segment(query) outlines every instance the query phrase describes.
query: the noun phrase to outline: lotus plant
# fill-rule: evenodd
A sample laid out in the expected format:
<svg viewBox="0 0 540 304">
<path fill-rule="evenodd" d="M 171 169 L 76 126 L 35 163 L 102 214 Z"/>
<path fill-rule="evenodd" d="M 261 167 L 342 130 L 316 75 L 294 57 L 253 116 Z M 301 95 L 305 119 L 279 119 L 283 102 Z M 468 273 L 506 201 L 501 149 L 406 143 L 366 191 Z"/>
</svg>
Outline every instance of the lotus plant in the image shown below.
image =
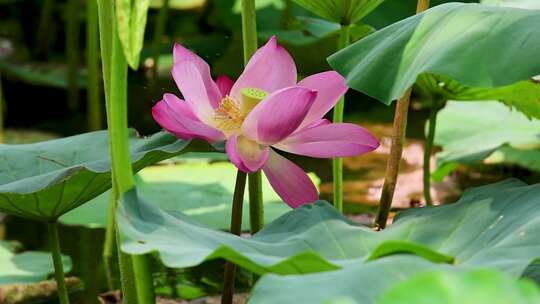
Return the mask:
<svg viewBox="0 0 540 304">
<path fill-rule="evenodd" d="M 378 140 L 365 129 L 355 124 L 343 123 L 332 123 L 322 117 L 338 102 L 348 89 L 342 76 L 332 70 L 309 76 L 297 83 L 297 72 L 295 64 L 289 53 L 273 37 L 254 54 L 235 83 L 226 76 L 220 76 L 214 81 L 211 76 L 209 65 L 201 58 L 181 45 L 176 43 L 173 52 L 174 61 L 172 75 L 185 100 L 167 92 L 151 111 L 154 119 L 165 129 L 179 138 L 187 140 L 197 138 L 213 143 L 225 140 L 227 154 L 231 162 L 240 170 L 247 173 L 263 170 L 273 188 L 288 205 L 294 208 L 318 200 L 317 189 L 304 171 L 279 153 L 281 151 L 318 158 L 327 158 L 353 156 L 372 151 L 379 146 Z"/>
</svg>

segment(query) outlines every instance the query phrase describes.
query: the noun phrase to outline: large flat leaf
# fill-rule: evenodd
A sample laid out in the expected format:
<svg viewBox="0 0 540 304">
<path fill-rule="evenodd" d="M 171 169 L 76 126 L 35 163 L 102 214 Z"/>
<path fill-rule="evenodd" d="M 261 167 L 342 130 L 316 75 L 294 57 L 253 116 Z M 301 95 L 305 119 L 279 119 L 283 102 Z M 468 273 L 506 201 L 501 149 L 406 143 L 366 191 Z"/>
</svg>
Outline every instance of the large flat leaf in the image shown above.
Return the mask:
<svg viewBox="0 0 540 304">
<path fill-rule="evenodd" d="M 328 58 L 331 66 L 347 78 L 348 84 L 353 88 L 363 92 L 387 104 L 397 99 L 422 76 L 433 76 L 422 82 L 424 90 L 432 90 L 446 99 L 459 100 L 500 100 L 518 109 L 529 116 L 540 117 L 540 84 L 531 78 L 540 73 L 540 59 L 536 54 L 540 53 L 540 11 L 472 4 L 450 3 L 432 8 L 425 12 L 395 23 L 373 34 Z"/>
<path fill-rule="evenodd" d="M 137 254 L 158 251 L 164 263 L 171 267 L 189 267 L 210 259 L 225 258 L 257 273 L 273 272 L 280 274 L 308 273 L 336 269 L 398 253 L 410 253 L 422 256 L 434 262 L 452 262 L 459 267 L 476 267 L 491 266 L 517 276 L 522 274 L 529 263 L 540 255 L 540 242 L 536 236 L 540 231 L 540 185 L 529 186 L 517 180 L 508 180 L 503 182 L 470 190 L 455 204 L 437 207 L 413 209 L 402 213 L 391 227 L 381 232 L 375 232 L 370 229 L 353 225 L 327 203 L 319 202 L 296 209 L 279 218 L 249 239 L 239 237 L 210 229 L 194 222 L 180 213 L 163 211 L 139 199 L 135 190 L 126 194 L 118 212 L 119 227 L 124 238 L 122 249 L 128 253 Z"/>
<path fill-rule="evenodd" d="M 438 113 L 438 121 L 435 138 L 435 143 L 442 147 L 443 151 L 437 154 L 437 162 L 438 170 L 434 175 L 440 175 L 439 173 L 444 171 L 444 167 L 454 163 L 464 163 L 469 164 L 480 163 L 488 158 L 490 163 L 503 162 L 517 164 L 540 171 L 540 157 L 535 157 L 540 155 L 540 120 L 530 120 L 520 113 L 512 110 L 498 102 L 458 102 L 452 101 L 447 103 L 447 106 Z"/>
<path fill-rule="evenodd" d="M 252 291 L 249 304 L 279 303 L 318 304 L 338 303 L 365 304 L 430 304 L 434 303 L 447 304 L 467 304 L 488 303 L 492 304 L 521 303 L 538 303 L 540 290 L 531 282 L 514 278 L 492 270 L 457 271 L 449 266 L 431 263 L 418 257 L 401 255 L 397 255 L 364 264 L 358 264 L 336 271 L 305 275 L 293 275 L 289 276 L 267 275 L 260 280 Z"/>
<path fill-rule="evenodd" d="M 444 271 L 429 272 L 417 275 L 413 278 L 401 283 L 387 291 L 378 302 L 380 304 L 429 304 L 433 303 L 444 304 L 475 304 L 479 303 L 502 304 L 512 303 L 513 304 L 527 304 L 540 303 L 540 288 L 530 281 L 526 280 L 521 280 L 517 281 L 513 278 L 492 270 L 477 270 L 464 273 L 456 273 Z"/>
<path fill-rule="evenodd" d="M 119 37 L 128 63 L 131 68 L 135 70 L 139 67 L 140 55 L 144 41 L 144 35 L 146 24 L 148 9 L 150 4 L 150 0 L 116 0 L 116 12 L 118 31 Z"/>
<path fill-rule="evenodd" d="M 12 247 L 6 242 L 0 241 L 0 285 L 38 282 L 47 278 L 50 274 L 54 273 L 54 269 L 52 260 L 51 253 L 30 251 L 21 253 L 15 253 Z M 71 268 L 71 261 L 69 257 L 64 256 L 62 259 L 65 271 L 69 272 Z"/>
<path fill-rule="evenodd" d="M 108 143 L 108 136 L 106 131 L 98 131 L 65 138 L 24 145 L 0 145 L 0 211 L 32 219 L 43 220 L 53 220 L 70 210 L 79 206 L 110 188 L 110 161 Z M 173 136 L 164 132 L 158 133 L 148 138 L 139 138 L 133 130 L 130 134 L 130 147 L 134 170 L 138 171 L 145 166 L 181 153 L 188 146 L 189 142 L 178 140 Z"/>
<path fill-rule="evenodd" d="M 186 216 L 214 229 L 228 229 L 230 225 L 232 194 L 235 184 L 236 168 L 229 162 L 210 163 L 203 161 L 195 161 L 176 165 L 158 166 L 148 167 L 140 171 L 136 180 L 136 184 L 142 198 L 148 201 L 155 202 L 160 209 L 183 212 Z M 81 225 L 93 228 L 102 228 L 106 226 L 108 202 L 110 193 L 106 192 L 83 206 L 71 211 L 60 218 L 61 223 L 69 225 Z M 268 223 L 290 210 L 290 207 L 283 203 L 265 178 L 263 180 L 265 222 Z M 248 194 L 246 190 L 246 197 L 244 209 L 243 229 L 249 230 Z"/>
<path fill-rule="evenodd" d="M 530 9 L 540 9 L 540 2 L 536 0 L 482 0 L 481 3 L 483 4 L 501 6 L 512 7 Z"/>
<path fill-rule="evenodd" d="M 380 297 L 388 289 L 394 285 L 418 273 L 441 266 L 416 256 L 396 255 L 364 264 L 360 263 L 354 264 L 340 270 L 322 273 L 283 276 L 271 274 L 263 276 L 257 283 L 251 293 L 249 304 L 295 303 L 300 304 L 359 304 L 376 303 L 376 298 Z"/>
<path fill-rule="evenodd" d="M 296 3 L 315 14 L 330 21 L 337 23 L 348 24 L 354 23 L 368 14 L 385 0 L 335 0 L 331 1 L 325 0 L 294 0 Z"/>
</svg>

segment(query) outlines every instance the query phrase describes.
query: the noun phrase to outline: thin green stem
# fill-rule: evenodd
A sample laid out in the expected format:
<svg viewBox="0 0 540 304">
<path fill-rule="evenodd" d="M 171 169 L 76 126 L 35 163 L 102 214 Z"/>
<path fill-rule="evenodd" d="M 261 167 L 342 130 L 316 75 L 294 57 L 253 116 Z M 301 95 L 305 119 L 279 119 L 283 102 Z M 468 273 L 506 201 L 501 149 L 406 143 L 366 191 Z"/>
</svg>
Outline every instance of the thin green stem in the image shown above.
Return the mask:
<svg viewBox="0 0 540 304">
<path fill-rule="evenodd" d="M 239 170 L 238 169 L 236 179 L 235 188 L 233 196 L 230 232 L 236 235 L 240 235 L 242 223 L 242 210 L 246 180 L 247 174 Z M 236 268 L 235 264 L 230 262 L 225 263 L 224 282 L 221 304 L 232 304 L 233 302 L 234 285 Z"/>
<path fill-rule="evenodd" d="M 116 187 L 113 185 L 109 202 L 108 214 L 104 245 L 103 252 L 103 259 L 105 267 L 105 272 L 108 286 L 110 290 L 114 290 L 118 288 L 119 284 L 117 273 L 118 263 L 118 259 L 116 241 L 115 214 L 117 197 L 116 192 Z"/>
<path fill-rule="evenodd" d="M 249 174 L 248 183 L 249 196 L 250 218 L 250 228 L 252 234 L 256 233 L 263 228 L 264 224 L 264 208 L 262 199 L 263 195 L 262 190 L 262 176 L 261 171 L 257 171 L 257 172 Z"/>
<path fill-rule="evenodd" d="M 241 4 L 243 48 L 244 52 L 244 64 L 246 65 L 251 57 L 256 51 L 258 46 L 257 41 L 256 12 L 254 0 L 242 0 Z M 261 171 L 249 174 L 249 193 L 250 215 L 250 219 L 251 233 L 253 234 L 260 230 L 264 225 L 264 210 L 263 201 L 262 180 Z"/>
<path fill-rule="evenodd" d="M 426 138 L 424 150 L 423 165 L 423 188 L 425 200 L 427 205 L 433 205 L 433 203 L 430 191 L 431 187 L 430 183 L 431 181 L 431 176 L 430 161 L 433 147 L 436 125 L 437 116 L 438 110 L 438 103 L 434 102 L 431 106 L 429 119 L 428 124 L 428 133 Z"/>
<path fill-rule="evenodd" d="M 256 52 L 257 48 L 257 38 L 256 17 L 255 0 L 242 0 L 241 4 L 242 26 L 243 49 L 244 55 L 244 62 L 246 65 L 252 55 Z"/>
<path fill-rule="evenodd" d="M 343 162 L 341 158 L 333 158 L 333 200 L 334 206 L 338 211 L 343 212 Z M 339 37 L 338 44 L 338 51 L 346 47 L 350 44 L 350 25 L 342 25 Z M 334 108 L 333 115 L 333 122 L 338 123 L 343 122 L 344 108 L 344 104 L 345 100 L 343 96 L 338 102 Z"/>
<path fill-rule="evenodd" d="M 152 71 L 152 75 L 150 79 L 150 90 L 152 99 L 156 93 L 158 78 L 158 70 L 160 50 L 161 43 L 161 39 L 165 31 L 167 20 L 169 8 L 169 0 L 164 0 L 160 9 L 159 10 L 154 31 L 153 41 L 151 46 L 153 63 Z"/>
<path fill-rule="evenodd" d="M 396 104 L 390 153 L 387 163 L 385 177 L 378 210 L 375 221 L 375 228 L 380 230 L 385 228 L 392 203 L 394 193 L 397 182 L 398 175 L 405 138 L 410 99 L 412 88 L 408 88 L 405 92 L 402 97 L 398 100 Z M 425 10 L 429 7 L 429 0 L 417 0 L 417 14 Z"/>
<path fill-rule="evenodd" d="M 79 6 L 80 0 L 68 0 L 67 4 L 67 8 L 65 12 L 66 24 L 66 45 L 65 43 L 68 69 L 67 75 L 68 95 L 68 107 L 71 112 L 76 112 L 78 109 L 79 96 L 78 79 L 78 72 L 79 40 L 78 42 L 79 34 L 79 24 L 78 20 Z"/>
<path fill-rule="evenodd" d="M 55 279 L 57 283 L 57 287 L 59 299 L 59 304 L 69 304 L 69 299 L 68 292 L 66 286 L 60 246 L 58 234 L 58 226 L 56 221 L 48 222 L 48 233 L 50 249 L 52 253 L 53 262 L 55 270 Z"/>
<path fill-rule="evenodd" d="M 99 58 L 98 54 L 99 50 L 98 37 L 98 19 L 97 4 L 96 0 L 87 0 L 86 19 L 86 49 L 88 77 L 87 92 L 87 121 L 89 130 L 98 130 L 102 128 L 102 116 L 99 89 Z"/>
</svg>

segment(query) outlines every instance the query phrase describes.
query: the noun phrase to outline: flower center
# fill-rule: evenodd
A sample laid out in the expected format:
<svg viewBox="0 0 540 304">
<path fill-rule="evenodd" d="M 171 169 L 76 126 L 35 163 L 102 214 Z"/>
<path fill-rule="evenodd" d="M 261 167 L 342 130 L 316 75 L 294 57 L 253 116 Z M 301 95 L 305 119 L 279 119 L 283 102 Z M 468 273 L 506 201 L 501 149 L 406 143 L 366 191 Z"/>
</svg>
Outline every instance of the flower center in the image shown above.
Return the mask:
<svg viewBox="0 0 540 304">
<path fill-rule="evenodd" d="M 232 97 L 227 95 L 221 100 L 219 105 L 215 112 L 214 119 L 215 127 L 222 131 L 225 135 L 228 138 L 234 134 L 241 134 L 241 127 L 244 120 L 251 110 L 262 100 L 267 96 L 267 92 L 256 88 L 245 88 L 241 90 L 242 98 L 242 102 L 241 104 Z"/>
</svg>

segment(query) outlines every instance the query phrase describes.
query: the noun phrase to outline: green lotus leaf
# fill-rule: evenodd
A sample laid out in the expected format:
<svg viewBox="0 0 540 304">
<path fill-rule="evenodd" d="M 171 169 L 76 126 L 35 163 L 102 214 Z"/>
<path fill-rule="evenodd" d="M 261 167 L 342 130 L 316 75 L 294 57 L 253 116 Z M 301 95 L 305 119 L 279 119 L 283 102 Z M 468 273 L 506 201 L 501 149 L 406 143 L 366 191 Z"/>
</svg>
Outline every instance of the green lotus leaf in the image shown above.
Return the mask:
<svg viewBox="0 0 540 304">
<path fill-rule="evenodd" d="M 264 276 L 256 285 L 251 293 L 250 304 L 282 303 L 315 304 L 339 303 L 343 299 L 349 299 L 344 303 L 367 304 L 425 304 L 429 303 L 454 304 L 491 303 L 496 304 L 517 303 L 537 303 L 540 295 L 538 287 L 528 280 L 519 280 L 495 270 L 480 269 L 469 271 L 454 269 L 446 265 L 434 264 L 415 256 L 396 255 L 364 264 L 357 264 L 336 271 L 304 275 L 281 276 L 272 274 Z"/>
<path fill-rule="evenodd" d="M 50 253 L 30 251 L 20 253 L 16 253 L 10 244 L 4 241 L 0 241 L 0 285 L 38 282 L 47 278 L 50 274 L 54 273 L 54 268 Z M 65 271 L 69 272 L 71 268 L 71 261 L 69 257 L 63 255 L 62 259 Z"/>
<path fill-rule="evenodd" d="M 206 4 L 207 0 L 169 0 L 168 4 L 170 9 L 183 10 L 187 10 L 200 8 Z M 163 6 L 164 0 L 151 0 L 150 3 L 150 8 L 159 8 Z"/>
<path fill-rule="evenodd" d="M 146 167 L 137 174 L 136 183 L 140 196 L 145 200 L 154 202 L 162 209 L 182 212 L 187 216 L 211 228 L 225 230 L 230 227 L 231 205 L 237 171 L 233 164 L 226 162 L 210 163 L 206 161 L 194 160 L 188 162 L 175 165 L 154 166 Z M 80 225 L 92 228 L 102 228 L 107 226 L 107 212 L 110 193 L 106 192 L 86 204 L 62 216 L 59 222 L 69 225 Z M 292 209 L 284 204 L 263 175 L 263 190 L 265 223 L 268 223 Z M 245 212 L 242 225 L 245 231 L 249 229 L 249 212 Z M 244 211 L 249 209 L 247 190 Z M 191 153 L 181 155 L 183 161 L 187 159 L 183 156 Z M 312 177 L 317 185 L 318 180 Z"/>
<path fill-rule="evenodd" d="M 482 4 L 500 6 L 512 7 L 530 9 L 540 9 L 540 2 L 536 0 L 482 0 L 481 2 Z"/>
<path fill-rule="evenodd" d="M 410 17 L 386 27 L 328 58 L 330 65 L 347 78 L 347 82 L 351 87 L 388 104 L 397 99 L 418 80 L 421 91 L 427 91 L 447 100 L 499 100 L 516 108 L 531 117 L 540 118 L 540 82 L 533 78 L 540 73 L 540 60 L 537 55 L 540 51 L 540 11 L 472 4 L 449 3 L 432 8 L 421 14 Z"/>
<path fill-rule="evenodd" d="M 529 186 L 517 180 L 508 180 L 503 182 L 468 190 L 457 203 L 438 207 L 413 209 L 401 213 L 393 225 L 381 232 L 357 226 L 350 222 L 327 203 L 321 201 L 298 208 L 280 217 L 249 239 L 210 229 L 190 219 L 181 213 L 164 211 L 139 199 L 135 188 L 125 195 L 118 211 L 118 223 L 123 239 L 122 250 L 132 254 L 140 254 L 157 251 L 166 265 L 172 267 L 190 267 L 214 258 L 225 258 L 258 274 L 269 272 L 280 274 L 294 274 L 326 271 L 363 263 L 376 257 L 383 257 L 404 252 L 421 256 L 434 262 L 451 262 L 458 267 L 494 267 L 516 276 L 521 275 L 528 265 L 540 255 L 540 243 L 536 237 L 540 231 L 540 210 L 537 206 L 540 193 L 540 185 Z"/>
<path fill-rule="evenodd" d="M 27 218 L 39 220 L 54 220 L 63 214 L 79 206 L 110 188 L 110 162 L 108 140 L 108 135 L 106 131 L 98 131 L 74 136 L 31 144 L 15 145 L 0 145 L 0 211 Z M 132 129 L 129 141 L 134 170 L 137 171 L 148 165 L 176 155 L 186 151 L 189 142 L 179 140 L 164 131 L 147 138 L 139 138 Z"/>
<path fill-rule="evenodd" d="M 522 114 L 511 109 L 497 102 L 458 102 L 452 101 L 447 103 L 447 106 L 438 113 L 438 120 L 435 137 L 435 144 L 442 147 L 442 152 L 437 153 L 437 169 L 434 175 L 439 179 L 449 172 L 445 169 L 454 163 L 475 164 L 484 162 L 493 163 L 506 163 L 517 164 L 531 169 L 540 171 L 540 120 L 530 120 Z"/>
<path fill-rule="evenodd" d="M 474 304 L 479 303 L 502 304 L 510 303 L 515 304 L 527 304 L 540 303 L 540 288 L 529 280 L 517 280 L 494 270 L 477 270 L 469 272 L 459 273 L 438 270 L 440 271 L 422 273 L 393 287 L 383 295 L 377 304 L 429 304 L 433 303 L 446 304 Z"/>
<path fill-rule="evenodd" d="M 357 22 L 372 11 L 385 0 L 335 0 L 331 1 L 325 0 L 294 0 L 294 2 L 315 14 L 329 21 L 342 24 L 351 24 Z"/>
</svg>

